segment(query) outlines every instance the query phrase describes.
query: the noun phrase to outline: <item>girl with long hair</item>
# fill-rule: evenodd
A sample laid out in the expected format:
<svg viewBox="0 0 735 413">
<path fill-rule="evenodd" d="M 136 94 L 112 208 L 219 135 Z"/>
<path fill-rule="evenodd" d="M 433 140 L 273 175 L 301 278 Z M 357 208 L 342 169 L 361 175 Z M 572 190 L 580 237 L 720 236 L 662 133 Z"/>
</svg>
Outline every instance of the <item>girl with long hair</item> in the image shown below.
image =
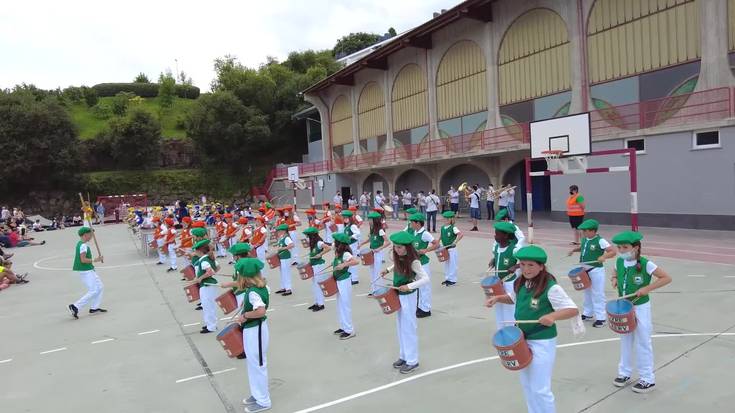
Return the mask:
<svg viewBox="0 0 735 413">
<path fill-rule="evenodd" d="M 314 274 L 322 273 L 326 268 L 326 263 L 324 259 L 324 255 L 331 250 L 331 245 L 322 240 L 316 227 L 308 227 L 303 233 L 307 237 L 309 244 L 309 262 L 313 268 Z M 312 289 L 315 301 L 313 305 L 307 308 L 315 312 L 320 311 L 324 309 L 324 296 L 319 285 L 318 284 L 315 275 L 312 279 Z"/>
<path fill-rule="evenodd" d="M 370 229 L 369 238 L 359 244 L 358 248 L 368 244 L 374 255 L 373 263 L 370 267 L 371 279 L 370 297 L 375 289 L 375 284 L 380 277 L 380 271 L 383 261 L 383 249 L 387 248 L 390 244 L 387 240 L 386 234 L 383 228 L 383 220 L 381 214 L 377 212 L 370 212 L 368 216 L 370 224 Z"/>
<path fill-rule="evenodd" d="M 350 247 L 351 239 L 346 233 L 338 233 L 333 236 L 334 240 L 334 257 L 332 265 L 333 269 L 333 276 L 336 280 L 338 291 L 337 301 L 338 305 L 338 315 L 340 328 L 334 331 L 334 334 L 339 336 L 340 340 L 346 340 L 355 336 L 354 328 L 352 324 L 352 312 L 351 305 L 352 283 L 350 277 L 349 267 L 354 266 L 359 264 L 358 259 L 353 255 Z"/>
</svg>

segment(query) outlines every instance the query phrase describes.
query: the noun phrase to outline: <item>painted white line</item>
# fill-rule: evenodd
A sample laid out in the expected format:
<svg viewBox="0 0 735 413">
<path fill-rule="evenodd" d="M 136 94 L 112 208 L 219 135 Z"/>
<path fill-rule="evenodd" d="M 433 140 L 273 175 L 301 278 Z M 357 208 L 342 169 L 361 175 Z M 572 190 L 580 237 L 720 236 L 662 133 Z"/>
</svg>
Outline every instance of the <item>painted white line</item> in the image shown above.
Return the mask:
<svg viewBox="0 0 735 413">
<path fill-rule="evenodd" d="M 0 364 L 11 362 L 14 359 L 6 359 L 4 360 L 0 360 Z"/>
<path fill-rule="evenodd" d="M 724 276 L 724 278 L 735 278 L 735 275 L 727 275 L 729 276 Z"/>
<path fill-rule="evenodd" d="M 219 319 L 221 321 L 231 320 L 230 319 L 232 318 L 230 317 L 224 317 Z"/>
<path fill-rule="evenodd" d="M 297 411 L 296 413 L 308 413 L 320 410 L 350 401 L 365 396 L 398 386 L 415 380 L 447 371 L 471 365 L 498 359 L 498 356 L 490 356 L 455 364 L 432 370 L 422 373 L 400 380 L 376 387 L 329 402 Z M 735 336 L 735 333 L 688 333 L 684 334 L 660 334 L 652 335 L 653 338 L 688 337 L 711 336 L 719 335 L 722 336 Z M 562 348 L 619 341 L 620 337 L 604 339 L 570 343 L 559 345 L 556 348 Z"/>
<path fill-rule="evenodd" d="M 113 338 L 107 338 L 109 339 L 104 339 L 91 342 L 91 344 L 98 344 L 111 341 L 115 341 L 114 340 Z"/>
<path fill-rule="evenodd" d="M 364 297 L 368 296 L 369 293 L 365 293 L 361 294 L 357 294 L 356 297 Z"/>
<path fill-rule="evenodd" d="M 325 302 L 334 301 L 336 301 L 336 298 L 328 298 L 330 299 L 325 299 Z"/>
<path fill-rule="evenodd" d="M 198 375 L 182 379 L 176 380 L 175 384 L 176 383 L 181 383 L 201 378 L 207 377 L 207 374 L 200 374 L 202 375 Z M 215 375 L 221 374 L 223 373 L 236 370 L 236 368 L 231 368 L 227 369 L 213 372 L 210 374 Z"/>
<path fill-rule="evenodd" d="M 61 347 L 63 348 L 59 348 L 46 351 L 41 352 L 38 354 L 42 355 L 56 352 L 68 350 L 67 349 L 66 347 Z"/>
<path fill-rule="evenodd" d="M 700 274 L 690 274 L 686 276 L 691 277 L 698 278 L 702 278 L 706 277 L 706 275 Z"/>
<path fill-rule="evenodd" d="M 480 281 L 474 281 L 471 283 L 475 284 L 479 284 L 482 282 Z"/>
<path fill-rule="evenodd" d="M 185 324 L 182 326 L 187 327 L 201 324 L 198 322 L 196 322 L 194 323 Z"/>
<path fill-rule="evenodd" d="M 291 306 L 293 307 L 299 307 L 307 305 L 309 303 L 298 303 L 300 304 L 295 304 Z"/>
<path fill-rule="evenodd" d="M 68 257 L 67 255 L 57 255 L 44 258 L 38 260 L 33 263 L 33 267 L 40 270 L 55 271 L 68 271 L 68 267 L 47 267 L 40 264 L 43 262 L 59 258 Z M 108 266 L 94 266 L 98 269 L 110 269 L 125 268 L 143 265 L 146 264 L 142 262 L 133 263 Z M 120 254 L 108 254 L 111 255 L 122 255 Z"/>
<path fill-rule="evenodd" d="M 161 331 L 158 329 L 155 330 L 153 330 L 142 332 L 137 333 L 137 335 L 144 335 L 156 333 Z"/>
<path fill-rule="evenodd" d="M 268 309 L 266 312 L 271 312 L 276 310 L 273 308 Z"/>
</svg>

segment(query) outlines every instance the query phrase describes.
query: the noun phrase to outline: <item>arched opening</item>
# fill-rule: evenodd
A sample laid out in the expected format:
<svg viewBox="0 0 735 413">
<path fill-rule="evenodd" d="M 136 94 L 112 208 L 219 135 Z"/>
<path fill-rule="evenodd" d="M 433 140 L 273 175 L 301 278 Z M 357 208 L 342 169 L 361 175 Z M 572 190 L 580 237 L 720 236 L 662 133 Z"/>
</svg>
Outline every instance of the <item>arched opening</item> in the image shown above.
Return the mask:
<svg viewBox="0 0 735 413">
<path fill-rule="evenodd" d="M 520 161 L 506 171 L 500 184 L 505 185 L 509 184 L 515 187 L 515 202 L 516 208 L 523 211 L 527 210 L 525 168 L 525 161 Z M 551 188 L 549 176 L 533 176 L 532 183 L 533 207 L 534 212 L 551 211 Z M 546 170 L 546 160 L 536 160 L 532 162 L 532 170 Z"/>
<path fill-rule="evenodd" d="M 487 188 L 490 183 L 491 183 L 487 173 L 477 166 L 470 164 L 461 164 L 451 168 L 445 172 L 440 181 L 440 195 L 446 195 L 451 185 L 456 189 L 461 183 L 466 182 L 471 186 L 477 184 L 478 186 Z M 497 186 L 497 182 L 492 184 Z"/>
<path fill-rule="evenodd" d="M 394 191 L 399 192 L 407 188 L 412 194 L 416 194 L 420 191 L 429 192 L 432 188 L 431 179 L 422 171 L 415 169 L 409 169 L 401 174 L 396 181 L 396 186 Z"/>
<path fill-rule="evenodd" d="M 384 196 L 388 193 L 389 189 L 389 184 L 387 180 L 382 176 L 378 174 L 374 173 L 368 176 L 364 181 L 362 187 L 362 191 L 370 193 L 374 196 L 378 191 L 382 191 Z"/>
</svg>

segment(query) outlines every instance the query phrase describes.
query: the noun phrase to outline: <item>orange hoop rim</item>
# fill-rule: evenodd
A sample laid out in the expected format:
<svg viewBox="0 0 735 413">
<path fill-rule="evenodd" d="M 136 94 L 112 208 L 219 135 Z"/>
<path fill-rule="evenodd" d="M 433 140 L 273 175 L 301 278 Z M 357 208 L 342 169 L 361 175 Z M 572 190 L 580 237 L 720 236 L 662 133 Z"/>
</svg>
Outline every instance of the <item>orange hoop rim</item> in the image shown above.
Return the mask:
<svg viewBox="0 0 735 413">
<path fill-rule="evenodd" d="M 559 156 L 565 152 L 562 150 L 545 150 L 540 153 L 544 155 Z"/>
</svg>

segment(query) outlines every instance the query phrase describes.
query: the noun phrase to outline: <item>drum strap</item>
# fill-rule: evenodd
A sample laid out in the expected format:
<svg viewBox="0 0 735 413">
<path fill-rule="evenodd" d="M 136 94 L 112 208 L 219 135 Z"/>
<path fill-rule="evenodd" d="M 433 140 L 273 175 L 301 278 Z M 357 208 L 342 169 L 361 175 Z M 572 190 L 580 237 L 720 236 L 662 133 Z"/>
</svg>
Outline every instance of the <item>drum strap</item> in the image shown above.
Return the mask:
<svg viewBox="0 0 735 413">
<path fill-rule="evenodd" d="M 548 327 L 540 324 L 527 332 L 524 332 L 524 338 L 528 339 L 528 336 L 535 334 L 539 332 Z"/>
<path fill-rule="evenodd" d="M 262 344 L 262 320 L 260 320 L 258 326 L 258 337 L 259 357 L 259 366 L 263 366 Z"/>
</svg>

